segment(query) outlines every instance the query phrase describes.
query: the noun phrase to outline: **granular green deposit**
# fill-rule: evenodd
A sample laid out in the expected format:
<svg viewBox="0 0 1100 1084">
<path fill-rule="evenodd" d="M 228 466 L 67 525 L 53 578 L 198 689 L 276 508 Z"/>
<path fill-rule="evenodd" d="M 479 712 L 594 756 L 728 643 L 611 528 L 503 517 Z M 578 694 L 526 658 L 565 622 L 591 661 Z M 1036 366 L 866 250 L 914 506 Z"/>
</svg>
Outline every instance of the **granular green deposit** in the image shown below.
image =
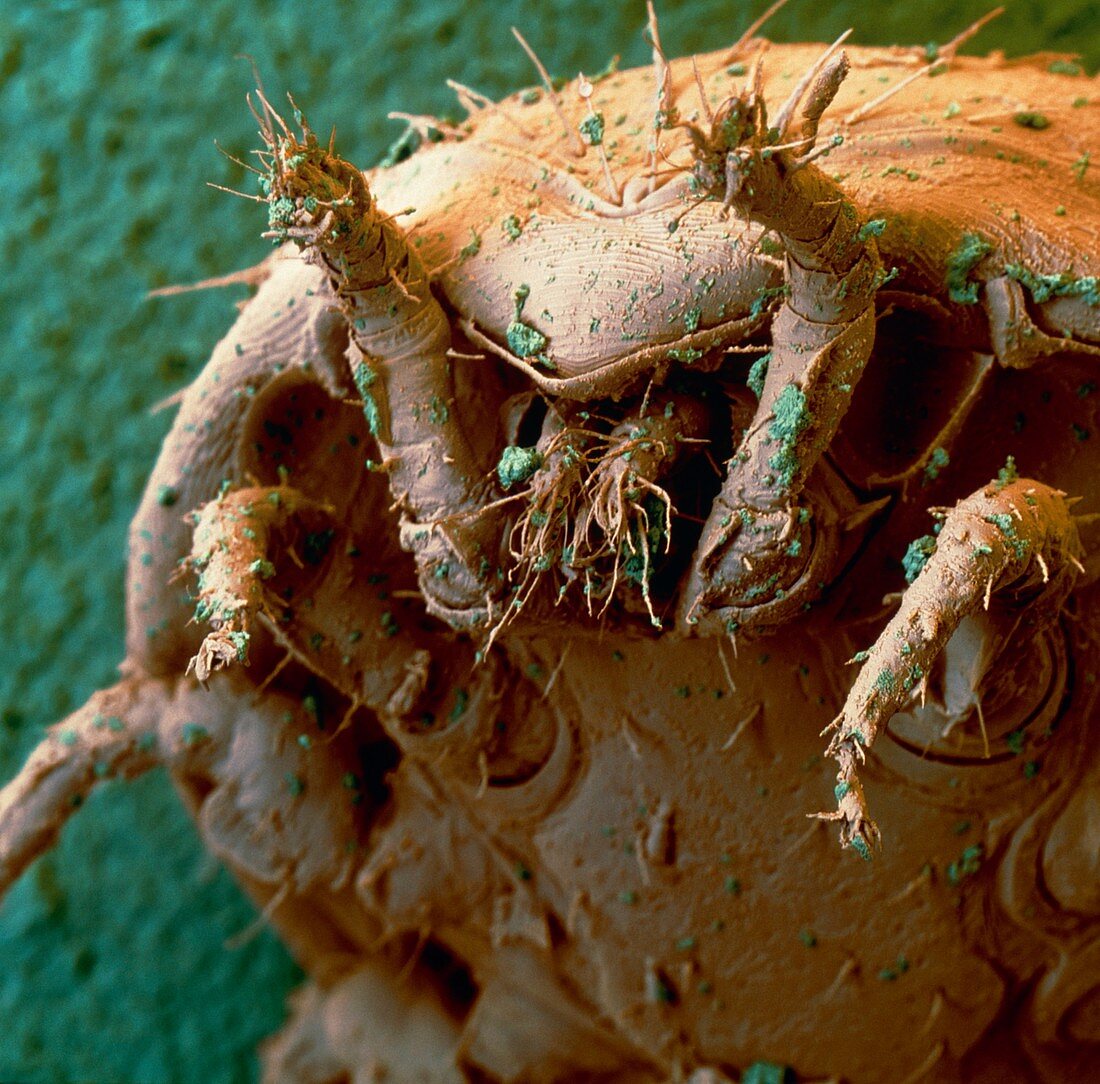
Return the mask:
<svg viewBox="0 0 1100 1084">
<path fill-rule="evenodd" d="M 233 318 L 242 287 L 145 301 L 149 288 L 197 280 L 256 263 L 270 251 L 256 206 L 205 187 L 205 181 L 241 186 L 243 172 L 216 154 L 213 139 L 241 158 L 257 141 L 244 101 L 251 74 L 236 54 L 252 54 L 273 97 L 291 88 L 320 130 L 336 124 L 342 152 L 356 162 L 375 163 L 401 133 L 387 112 L 458 114 L 447 76 L 495 97 L 536 80 L 506 27 L 519 25 L 555 75 L 598 70 L 618 51 L 624 67 L 650 61 L 641 33 L 645 5 L 576 0 L 436 0 L 420 4 L 334 0 L 323 8 L 261 0 L 55 0 L 0 4 L 0 112 L 9 136 L 0 167 L 0 228 L 4 273 L 0 278 L 0 601 L 0 780 L 12 775 L 46 726 L 112 679 L 121 656 L 125 530 L 172 414 L 149 409 L 195 375 Z M 34 866 L 0 906 L 0 1080 L 158 1083 L 254 1080 L 256 1042 L 282 1022 L 285 996 L 301 976 L 269 931 L 232 950 L 224 942 L 252 923 L 254 911 L 217 863 L 206 857 L 162 772 L 131 785 L 107 782 L 66 829 L 57 850 Z M 851 24 L 860 42 L 922 41 L 949 36 L 988 10 L 986 0 L 886 5 L 873 13 L 855 0 L 819 6 L 794 0 L 768 24 L 774 40 L 830 40 Z M 1100 57 L 1100 27 L 1086 2 L 1014 6 L 965 51 L 1055 49 L 1082 53 L 1090 71 Z M 718 48 L 730 42 L 765 5 L 725 0 L 658 3 L 664 45 L 672 55 Z"/>
</svg>

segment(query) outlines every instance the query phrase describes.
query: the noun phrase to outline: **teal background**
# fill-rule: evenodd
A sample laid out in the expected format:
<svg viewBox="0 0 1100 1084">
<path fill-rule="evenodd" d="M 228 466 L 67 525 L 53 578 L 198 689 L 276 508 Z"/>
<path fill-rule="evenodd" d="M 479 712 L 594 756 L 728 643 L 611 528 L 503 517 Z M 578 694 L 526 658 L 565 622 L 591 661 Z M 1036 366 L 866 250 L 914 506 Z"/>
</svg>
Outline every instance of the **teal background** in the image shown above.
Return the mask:
<svg viewBox="0 0 1100 1084">
<path fill-rule="evenodd" d="M 256 138 L 243 100 L 251 75 L 236 53 L 253 55 L 273 96 L 290 88 L 319 131 L 335 123 L 344 156 L 371 165 L 402 130 L 387 111 L 457 113 L 447 75 L 494 97 L 535 80 L 507 27 L 518 24 L 554 74 L 598 71 L 618 51 L 625 65 L 647 62 L 643 3 L 582 0 L 408 3 L 322 0 L 294 4 L 255 0 L 33 3 L 0 0 L 0 246 L 0 779 L 11 777 L 46 725 L 111 681 L 122 650 L 125 528 L 172 415 L 149 408 L 193 377 L 234 315 L 235 289 L 143 301 L 149 288 L 216 275 L 255 263 L 266 253 L 260 208 L 205 187 L 205 181 L 241 185 L 241 171 L 216 154 L 213 139 L 243 158 Z M 105 783 L 65 831 L 59 848 L 36 864 L 0 906 L 0 1081 L 220 1082 L 255 1079 L 255 1043 L 282 1021 L 285 994 L 301 975 L 269 932 L 231 950 L 224 942 L 249 925 L 254 914 L 223 869 L 205 856 L 162 774 L 131 784 Z M 857 43 L 944 41 L 992 5 L 962 0 L 822 5 L 795 0 L 767 27 L 773 40 L 826 39 L 855 24 Z M 1100 60 L 1100 6 L 1094 2 L 1012 3 L 1008 14 L 985 30 L 969 51 L 1056 49 L 1082 53 L 1092 71 Z M 765 4 L 726 0 L 665 3 L 658 5 L 665 48 L 671 55 L 729 44 Z"/>
</svg>

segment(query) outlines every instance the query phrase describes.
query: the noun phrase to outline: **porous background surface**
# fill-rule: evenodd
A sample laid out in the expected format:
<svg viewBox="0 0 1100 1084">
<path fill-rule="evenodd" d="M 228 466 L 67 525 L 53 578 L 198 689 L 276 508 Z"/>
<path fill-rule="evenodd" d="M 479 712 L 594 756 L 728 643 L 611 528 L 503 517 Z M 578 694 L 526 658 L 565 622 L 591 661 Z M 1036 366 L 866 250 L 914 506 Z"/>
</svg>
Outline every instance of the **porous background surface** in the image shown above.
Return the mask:
<svg viewBox="0 0 1100 1084">
<path fill-rule="evenodd" d="M 272 96 L 290 88 L 319 131 L 335 123 L 344 156 L 372 165 L 402 129 L 387 112 L 457 113 L 448 75 L 494 97 L 535 80 L 507 26 L 519 25 L 555 75 L 600 71 L 615 52 L 626 66 L 647 61 L 643 4 L 578 0 L 276 3 L 265 0 L 92 0 L 41 4 L 0 0 L 0 111 L 6 136 L 0 176 L 0 614 L 0 780 L 10 778 L 45 726 L 112 679 L 121 654 L 125 529 L 172 413 L 150 409 L 194 377 L 233 316 L 240 288 L 145 301 L 148 289 L 215 275 L 256 263 L 265 253 L 262 209 L 204 186 L 207 180 L 249 189 L 241 170 L 217 155 L 213 140 L 242 158 L 257 141 L 243 100 L 251 75 L 239 53 L 253 56 Z M 301 975 L 270 932 L 254 932 L 254 911 L 218 864 L 204 855 L 164 776 L 157 774 L 132 785 L 105 783 L 65 831 L 59 847 L 36 864 L 0 907 L 0 1081 L 222 1082 L 256 1078 L 255 1043 L 281 1024 L 285 995 Z M 943 41 L 987 10 L 986 0 L 891 1 L 874 12 L 859 0 L 820 5 L 794 0 L 767 28 L 774 40 L 829 39 L 851 24 L 860 43 Z M 1089 71 L 1100 63 L 1100 4 L 1086 0 L 1010 2 L 1010 11 L 968 48 L 1080 52 Z M 664 1 L 658 9 L 669 55 L 713 49 L 735 38 L 764 4 L 738 0 Z"/>
</svg>

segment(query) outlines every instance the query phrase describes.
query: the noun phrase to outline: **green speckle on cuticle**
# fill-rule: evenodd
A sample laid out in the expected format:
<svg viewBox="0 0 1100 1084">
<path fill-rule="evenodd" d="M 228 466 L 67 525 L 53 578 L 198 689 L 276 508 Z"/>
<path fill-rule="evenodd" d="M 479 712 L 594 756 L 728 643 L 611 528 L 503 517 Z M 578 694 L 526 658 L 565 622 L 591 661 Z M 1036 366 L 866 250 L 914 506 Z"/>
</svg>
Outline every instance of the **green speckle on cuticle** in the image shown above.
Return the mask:
<svg viewBox="0 0 1100 1084">
<path fill-rule="evenodd" d="M 993 249 L 993 245 L 976 233 L 964 233 L 957 247 L 948 258 L 946 266 L 946 284 L 949 296 L 952 301 L 962 304 L 975 304 L 978 299 L 979 282 L 969 281 L 969 274 Z"/>
<path fill-rule="evenodd" d="M 545 458 L 537 448 L 509 445 L 504 448 L 497 465 L 496 472 L 501 485 L 505 489 L 528 479 L 542 467 Z"/>
<path fill-rule="evenodd" d="M 762 396 L 768 368 L 773 354 L 769 352 L 764 354 L 754 362 L 749 371 L 746 382 L 749 388 L 759 400 Z"/>
<path fill-rule="evenodd" d="M 1016 124 L 1022 127 L 1037 130 L 1043 130 L 1049 127 L 1051 123 L 1049 119 L 1045 114 L 1035 111 L 1021 111 L 1014 114 L 1013 119 Z"/>
<path fill-rule="evenodd" d="M 795 451 L 798 439 L 814 419 L 808 408 L 805 394 L 797 384 L 791 382 L 786 385 L 776 398 L 772 409 L 774 417 L 767 430 L 769 442 L 780 444 L 779 450 L 768 459 L 767 465 L 777 472 L 777 483 L 783 490 L 790 487 L 801 465 Z"/>
<path fill-rule="evenodd" d="M 912 584 L 917 578 L 929 559 L 936 551 L 936 539 L 934 535 L 923 535 L 910 543 L 901 561 L 907 583 Z"/>
</svg>

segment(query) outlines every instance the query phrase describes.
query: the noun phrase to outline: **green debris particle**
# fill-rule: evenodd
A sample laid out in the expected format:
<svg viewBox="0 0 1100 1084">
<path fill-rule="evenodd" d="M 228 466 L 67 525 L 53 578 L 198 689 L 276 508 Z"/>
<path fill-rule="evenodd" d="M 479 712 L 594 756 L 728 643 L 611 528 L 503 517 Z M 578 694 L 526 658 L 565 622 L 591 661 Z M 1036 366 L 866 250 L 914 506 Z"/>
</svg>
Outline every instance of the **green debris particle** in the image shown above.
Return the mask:
<svg viewBox="0 0 1100 1084">
<path fill-rule="evenodd" d="M 668 358 L 684 364 L 691 364 L 703 356 L 703 351 L 692 348 L 673 348 L 668 351 Z"/>
<path fill-rule="evenodd" d="M 834 788 L 834 794 L 836 801 L 842 800 L 850 791 L 850 784 L 844 781 L 839 781 Z"/>
<path fill-rule="evenodd" d="M 544 456 L 535 447 L 506 446 L 502 451 L 497 467 L 497 474 L 503 488 L 508 489 L 514 485 L 527 480 L 543 465 Z"/>
<path fill-rule="evenodd" d="M 237 660 L 243 663 L 247 662 L 248 654 L 248 648 L 250 641 L 250 633 L 243 631 L 234 631 L 228 633 L 228 638 L 235 648 Z"/>
<path fill-rule="evenodd" d="M 547 337 L 534 328 L 518 320 L 514 320 L 509 324 L 506 334 L 508 344 L 513 353 L 523 359 L 541 354 L 547 343 Z"/>
<path fill-rule="evenodd" d="M 1042 130 L 1048 128 L 1051 122 L 1045 114 L 1035 111 L 1022 111 L 1014 114 L 1013 119 L 1016 124 L 1022 127 L 1035 130 Z"/>
<path fill-rule="evenodd" d="M 1010 455 L 1006 459 L 1004 466 L 999 470 L 995 489 L 999 490 L 1016 481 L 1019 477 L 1014 457 Z"/>
<path fill-rule="evenodd" d="M 950 119 L 960 114 L 962 110 L 958 102 L 952 100 L 947 105 L 943 113 L 944 119 Z"/>
<path fill-rule="evenodd" d="M 1037 274 L 1018 264 L 1007 264 L 1005 268 L 1005 275 L 1021 283 L 1029 292 L 1036 303 L 1044 303 L 1054 298 L 1069 297 L 1080 297 L 1091 305 L 1100 305 L 1100 280 L 1095 276 L 1075 276 L 1067 272 L 1056 274 Z"/>
<path fill-rule="evenodd" d="M 446 403 L 437 395 L 433 395 L 429 402 L 428 416 L 430 424 L 439 425 L 445 425 L 449 419 L 449 409 Z"/>
<path fill-rule="evenodd" d="M 762 396 L 767 373 L 772 355 L 770 351 L 757 359 L 750 368 L 746 383 L 749 388 L 759 400 Z"/>
<path fill-rule="evenodd" d="M 758 1061 L 751 1064 L 741 1073 L 740 1084 L 796 1084 L 796 1077 L 794 1071 L 789 1067 L 762 1061 Z"/>
<path fill-rule="evenodd" d="M 1033 760 L 1025 762 L 1023 772 L 1025 779 L 1032 779 L 1039 774 L 1040 768 L 1040 762 Z"/>
<path fill-rule="evenodd" d="M 263 580 L 267 580 L 273 577 L 276 571 L 273 563 L 265 559 L 257 559 L 250 564 L 248 569 L 250 573 Z"/>
<path fill-rule="evenodd" d="M 280 197 L 269 202 L 268 221 L 269 229 L 274 230 L 284 229 L 292 224 L 296 207 L 294 200 L 287 197 Z"/>
<path fill-rule="evenodd" d="M 980 869 L 984 851 L 982 844 L 974 844 L 964 849 L 958 860 L 949 864 L 946 870 L 947 880 L 952 886 L 956 886 L 966 877 L 976 875 Z"/>
<path fill-rule="evenodd" d="M 907 584 L 913 583 L 924 567 L 928 560 L 934 553 L 936 549 L 936 539 L 934 535 L 925 535 L 911 541 L 901 562 Z"/>
<path fill-rule="evenodd" d="M 779 442 L 780 449 L 768 459 L 768 466 L 776 471 L 778 485 L 783 489 L 789 488 L 801 464 L 795 454 L 796 442 L 813 420 L 812 415 L 807 406 L 806 396 L 800 387 L 793 382 L 787 384 L 776 398 L 773 408 L 774 419 L 767 428 L 769 442 Z"/>
<path fill-rule="evenodd" d="M 161 485 L 158 490 L 157 495 L 157 503 L 163 507 L 173 507 L 177 502 L 180 495 L 178 490 L 174 487 L 167 485 Z"/>
<path fill-rule="evenodd" d="M 907 959 L 904 955 L 900 955 L 892 966 L 881 969 L 878 974 L 878 978 L 882 981 L 894 981 L 909 970 L 910 965 Z"/>
<path fill-rule="evenodd" d="M 775 298 L 790 296 L 790 287 L 787 283 L 774 287 L 763 287 L 757 290 L 750 308 L 750 316 L 754 318 L 759 317 Z"/>
<path fill-rule="evenodd" d="M 461 258 L 467 259 L 477 255 L 480 251 L 482 240 L 481 236 L 471 227 L 470 232 L 471 241 L 461 248 L 459 254 Z"/>
<path fill-rule="evenodd" d="M 997 526 L 1007 541 L 1017 559 L 1023 560 L 1026 556 L 1030 545 L 1029 540 L 1020 538 L 1017 533 L 1015 520 L 1010 513 L 996 513 L 985 517 L 985 521 Z"/>
<path fill-rule="evenodd" d="M 920 664 L 914 664 L 906 675 L 903 680 L 903 689 L 908 692 L 924 678 L 924 672 Z"/>
<path fill-rule="evenodd" d="M 76 744 L 78 736 L 74 730 L 69 729 L 59 732 L 58 741 L 63 745 L 71 747 Z"/>
<path fill-rule="evenodd" d="M 635 905 L 638 901 L 638 897 L 637 893 L 631 890 L 626 890 L 619 893 L 619 901 L 624 904 L 629 905 Z"/>
<path fill-rule="evenodd" d="M 284 778 L 289 792 L 292 797 L 298 797 L 305 791 L 305 783 L 300 777 L 293 773 L 287 773 Z"/>
<path fill-rule="evenodd" d="M 679 939 L 675 942 L 675 946 L 678 951 L 685 952 L 693 950 L 696 946 L 696 938 L 691 936 L 687 936 Z"/>
<path fill-rule="evenodd" d="M 501 225 L 504 232 L 512 242 L 517 240 L 521 235 L 523 231 L 522 225 L 518 217 L 513 214 L 503 219 Z"/>
<path fill-rule="evenodd" d="M 1048 67 L 1049 72 L 1055 74 L 1060 74 L 1072 76 L 1077 76 L 1081 74 L 1083 70 L 1080 64 L 1069 60 L 1055 60 L 1050 63 Z"/>
<path fill-rule="evenodd" d="M 871 851 L 866 841 L 862 837 L 856 836 L 850 840 L 850 846 L 862 860 L 868 862 L 872 860 Z"/>
<path fill-rule="evenodd" d="M 931 454 L 929 460 L 924 469 L 924 473 L 926 480 L 931 481 L 937 479 L 941 470 L 947 467 L 950 463 L 950 457 L 946 450 L 941 447 L 936 447 Z"/>
<path fill-rule="evenodd" d="M 529 881 L 532 877 L 532 872 L 526 865 L 519 861 L 514 868 L 514 873 L 517 879 L 521 881 Z"/>
<path fill-rule="evenodd" d="M 728 876 L 724 879 L 723 888 L 726 893 L 735 896 L 740 896 L 742 889 L 741 881 L 736 877 L 732 876 Z"/>
<path fill-rule="evenodd" d="M 699 326 L 702 314 L 702 309 L 696 306 L 686 311 L 684 318 L 685 327 L 688 333 L 692 333 L 696 331 Z"/>
<path fill-rule="evenodd" d="M 1071 169 L 1077 178 L 1079 182 L 1083 182 L 1086 173 L 1090 163 L 1090 153 L 1086 151 L 1072 164 Z"/>
<path fill-rule="evenodd" d="M 371 434 L 376 438 L 380 436 L 382 427 L 379 407 L 370 389 L 375 383 L 377 378 L 375 373 L 363 362 L 359 362 L 353 369 L 353 378 L 363 403 L 363 411 Z"/>
<path fill-rule="evenodd" d="M 876 677 L 874 682 L 874 686 L 877 691 L 886 694 L 890 694 L 894 689 L 896 685 L 896 679 L 894 674 L 888 669 L 882 669 Z"/>
<path fill-rule="evenodd" d="M 597 146 L 603 143 L 605 127 L 604 115 L 600 112 L 595 112 L 586 116 L 579 125 L 580 134 L 586 143 L 591 146 Z"/>
<path fill-rule="evenodd" d="M 746 65 L 742 63 L 735 63 L 726 67 L 726 73 L 731 76 L 738 77 L 746 75 Z"/>
<path fill-rule="evenodd" d="M 1023 730 L 1014 730 L 1005 735 L 1003 740 L 1010 751 L 1017 756 L 1022 754 L 1025 742 L 1025 735 Z"/>
<path fill-rule="evenodd" d="M 392 612 L 386 611 L 380 615 L 379 622 L 385 637 L 391 638 L 397 635 L 400 631 L 400 627 Z"/>
<path fill-rule="evenodd" d="M 852 661 L 856 663 L 861 663 L 866 661 L 870 656 L 870 650 L 859 650 L 853 656 Z"/>
<path fill-rule="evenodd" d="M 947 271 L 945 280 L 951 301 L 963 304 L 972 304 L 977 303 L 979 284 L 968 280 L 970 273 L 985 257 L 992 249 L 992 245 L 977 233 L 965 233 L 956 249 L 948 258 L 946 267 Z"/>
<path fill-rule="evenodd" d="M 817 943 L 816 936 L 811 929 L 804 928 L 799 931 L 798 937 L 800 941 L 805 947 L 810 948 L 816 947 Z"/>
<path fill-rule="evenodd" d="M 184 744 L 190 747 L 199 745 L 210 739 L 209 731 L 204 727 L 198 724 L 188 723 L 182 727 L 181 734 L 182 740 Z"/>
<path fill-rule="evenodd" d="M 857 234 L 858 240 L 865 243 L 872 236 L 877 237 L 881 236 L 885 230 L 887 223 L 887 219 L 872 219 L 865 223 L 859 230 Z"/>
</svg>

